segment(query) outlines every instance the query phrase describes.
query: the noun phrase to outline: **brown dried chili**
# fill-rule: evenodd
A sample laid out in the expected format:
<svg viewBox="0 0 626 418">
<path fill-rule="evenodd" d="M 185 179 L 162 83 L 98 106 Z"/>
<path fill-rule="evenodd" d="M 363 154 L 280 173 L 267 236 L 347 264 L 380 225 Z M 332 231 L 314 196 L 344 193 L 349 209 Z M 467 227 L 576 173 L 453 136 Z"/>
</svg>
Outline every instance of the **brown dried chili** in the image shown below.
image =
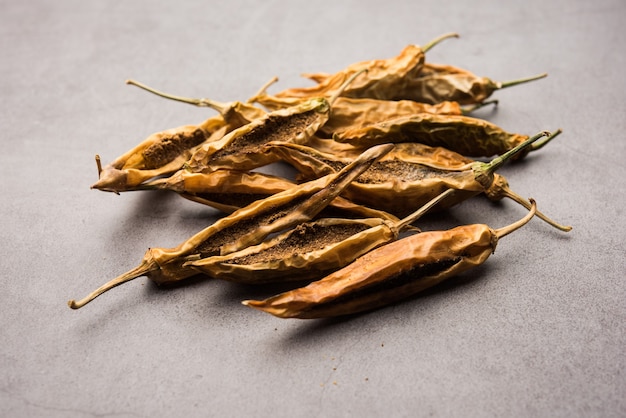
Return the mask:
<svg viewBox="0 0 626 418">
<path fill-rule="evenodd" d="M 507 161 L 545 135 L 555 136 L 559 134 L 560 130 L 552 134 L 543 132 L 529 139 L 501 157 L 497 157 L 488 163 L 477 162 L 441 147 L 432 147 L 415 143 L 397 143 L 395 149 L 375 163 L 343 192 L 343 196 L 353 201 L 400 216 L 407 216 L 411 208 L 420 207 L 447 189 L 457 190 L 456 194 L 437 206 L 436 210 L 441 210 L 457 204 L 483 192 L 491 200 L 498 200 L 507 197 L 529 209 L 529 202 L 513 192 L 509 187 L 505 178 L 495 172 Z M 321 152 L 309 147 L 292 144 L 268 144 L 268 152 L 274 153 L 282 160 L 292 165 L 299 171 L 301 179 L 307 180 L 338 171 L 351 161 L 351 151 L 341 150 L 333 154 Z M 537 216 L 554 227 L 566 232 L 571 230 L 571 226 L 562 226 L 538 211 Z"/>
<path fill-rule="evenodd" d="M 100 156 L 96 156 L 99 176 L 99 180 L 91 187 L 116 193 L 140 189 L 143 183 L 157 177 L 171 174 L 182 168 L 202 144 L 214 142 L 222 138 L 230 132 L 264 115 L 265 111 L 250 104 L 241 102 L 221 103 L 207 99 L 189 99 L 160 92 L 136 81 L 128 80 L 127 83 L 137 86 L 160 96 L 217 110 L 220 114 L 210 118 L 198 126 L 188 125 L 153 134 L 138 145 L 103 168 L 101 167 Z"/>
<path fill-rule="evenodd" d="M 434 104 L 446 101 L 453 101 L 463 105 L 468 105 L 480 103 L 487 99 L 497 90 L 536 80 L 547 77 L 546 73 L 522 79 L 503 82 L 494 81 L 486 77 L 480 77 L 466 70 L 448 65 L 435 64 L 426 62 L 419 77 L 413 84 L 413 89 L 402 92 L 396 99 L 408 99 L 430 104 Z"/>
<path fill-rule="evenodd" d="M 275 94 L 280 98 L 299 98 L 322 97 L 335 95 L 343 83 L 354 74 L 363 70 L 367 70 L 367 76 L 356 81 L 340 94 L 345 97 L 362 97 L 380 99 L 392 99 L 399 91 L 410 89 L 412 81 L 419 77 L 424 61 L 424 53 L 443 40 L 452 37 L 458 37 L 458 34 L 444 34 L 422 47 L 415 45 L 408 45 L 395 57 L 387 59 L 381 59 L 358 62 L 353 64 L 325 79 L 317 85 L 303 88 L 290 88 Z"/>
<path fill-rule="evenodd" d="M 146 183 L 142 186 L 142 190 L 167 190 L 175 192 L 189 200 L 215 208 L 226 213 L 231 213 L 256 201 L 295 187 L 296 183 L 279 176 L 258 172 L 242 172 L 234 170 L 217 170 L 206 173 L 196 173 L 186 172 L 175 178 L 165 178 Z M 321 212 L 328 215 L 343 216 L 373 217 L 395 221 L 396 217 L 386 212 L 359 205 L 338 196 Z"/>
<path fill-rule="evenodd" d="M 267 241 L 224 256 L 217 256 L 191 261 L 187 264 L 212 277 L 241 283 L 260 284 L 272 282 L 297 281 L 315 279 L 345 266 L 360 256 L 380 246 L 396 240 L 401 232 L 413 228 L 411 224 L 439 202 L 452 194 L 454 190 L 448 190 L 443 193 L 406 218 L 394 222 L 378 218 L 356 219 L 325 218 L 309 223 L 300 224 L 295 228 Z"/>
<path fill-rule="evenodd" d="M 67 304 L 74 309 L 80 308 L 108 290 L 141 276 L 146 276 L 160 285 L 175 283 L 197 274 L 197 271 L 183 265 L 188 261 L 214 255 L 224 255 L 261 242 L 269 235 L 310 220 L 332 201 L 350 182 L 364 171 L 376 160 L 392 149 L 394 145 L 389 144 L 369 149 L 339 173 L 326 176 L 314 181 L 302 184 L 285 191 L 255 202 L 217 221 L 173 249 L 152 248 L 147 251 L 140 265 L 134 269 L 110 281 L 79 301 L 71 300 Z"/>
<path fill-rule="evenodd" d="M 443 115 L 422 113 L 383 121 L 365 127 L 345 130 L 332 136 L 336 141 L 348 143 L 358 147 L 364 147 L 382 143 L 417 142 L 432 146 L 441 146 L 463 155 L 473 157 L 489 157 L 507 152 L 527 140 L 529 136 L 515 133 L 509 133 L 493 123 L 477 118 L 461 115 Z M 516 156 L 517 159 L 522 158 L 530 152 L 543 147 L 552 137 L 535 144 Z"/>
<path fill-rule="evenodd" d="M 222 168 L 235 169 L 243 171 L 251 170 L 274 162 L 271 155 L 259 152 L 260 148 L 267 142 L 280 141 L 299 143 L 306 143 L 309 138 L 325 124 L 329 117 L 330 109 L 339 94 L 360 76 L 363 71 L 354 74 L 337 90 L 336 94 L 328 99 L 322 97 L 314 98 L 301 102 L 297 105 L 265 114 L 261 117 L 229 133 L 219 140 L 203 144 L 191 157 L 183 169 L 193 172 L 203 172 Z"/>
<path fill-rule="evenodd" d="M 344 268 L 306 286 L 274 296 L 262 301 L 246 300 L 244 304 L 282 318 L 297 318 L 308 319 L 341 316 L 376 309 L 408 298 L 447 279 L 484 263 L 495 250 L 499 239 L 526 224 L 535 213 L 536 203 L 532 201 L 531 211 L 523 218 L 509 226 L 494 230 L 483 224 L 461 226 L 445 231 L 430 231 L 412 235 L 372 250 Z"/>
</svg>

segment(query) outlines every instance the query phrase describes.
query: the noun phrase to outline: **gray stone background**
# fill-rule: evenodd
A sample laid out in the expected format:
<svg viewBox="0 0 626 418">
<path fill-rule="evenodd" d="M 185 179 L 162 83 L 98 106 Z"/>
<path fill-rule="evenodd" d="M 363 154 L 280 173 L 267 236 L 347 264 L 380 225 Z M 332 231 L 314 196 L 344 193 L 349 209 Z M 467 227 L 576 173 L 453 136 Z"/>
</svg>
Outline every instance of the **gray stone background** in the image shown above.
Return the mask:
<svg viewBox="0 0 626 418">
<path fill-rule="evenodd" d="M 0 0 L 0 119 L 1 123 L 0 186 L 2 345 L 0 349 L 0 415 L 8 417 L 303 416 L 472 416 L 626 417 L 624 188 L 626 147 L 625 4 L 622 0 L 572 1 L 289 1 L 176 2 L 135 0 L 114 2 Z M 445 42 L 428 53 L 429 61 L 454 64 L 500 81 L 548 72 L 547 79 L 496 93 L 499 107 L 479 114 L 510 131 L 532 134 L 561 127 L 565 131 L 557 140 L 522 163 L 505 166 L 501 171 L 520 195 L 535 197 L 544 213 L 575 228 L 566 235 L 537 220 L 502 240 L 495 254 L 483 266 L 428 294 L 363 315 L 328 321 L 281 320 L 243 306 L 240 300 L 270 295 L 279 288 L 255 288 L 208 280 L 163 291 L 143 277 L 117 288 L 77 312 L 67 308 L 66 300 L 80 297 L 137 264 L 148 247 L 173 247 L 217 218 L 218 213 L 166 193 L 129 193 L 118 196 L 88 189 L 97 177 L 94 153 L 109 162 L 155 131 L 203 121 L 215 112 L 164 100 L 123 84 L 130 77 L 175 94 L 226 101 L 246 99 L 273 75 L 281 78 L 271 91 L 310 84 L 299 76 L 302 72 L 337 71 L 355 61 L 395 56 L 407 43 L 422 43 L 452 30 L 462 38 Z M 526 213 L 512 201 L 494 205 L 478 197 L 423 225 L 426 230 L 477 222 L 500 228 Z"/>
</svg>

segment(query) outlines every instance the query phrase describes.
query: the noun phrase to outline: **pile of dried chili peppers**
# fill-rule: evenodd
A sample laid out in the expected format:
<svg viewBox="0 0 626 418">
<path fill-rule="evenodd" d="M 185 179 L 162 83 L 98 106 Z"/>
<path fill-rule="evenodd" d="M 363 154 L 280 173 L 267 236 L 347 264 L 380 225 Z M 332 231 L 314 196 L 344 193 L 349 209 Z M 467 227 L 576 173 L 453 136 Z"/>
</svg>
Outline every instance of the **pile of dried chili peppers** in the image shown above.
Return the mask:
<svg viewBox="0 0 626 418">
<path fill-rule="evenodd" d="M 103 168 L 97 155 L 99 179 L 92 188 L 116 193 L 141 190 L 170 190 L 185 198 L 221 210 L 225 215 L 174 248 L 149 248 L 139 266 L 105 284 L 81 300 L 67 302 L 76 310 L 110 289 L 143 275 L 160 285 L 176 283 L 197 275 L 249 284 L 293 282 L 294 289 L 262 301 L 248 300 L 243 304 L 283 318 L 316 318 L 343 315 L 370 310 L 404 299 L 484 262 L 494 252 L 499 239 L 527 223 L 534 215 L 561 231 L 570 231 L 537 210 L 535 202 L 513 193 L 504 177 L 496 172 L 505 163 L 540 149 L 560 133 L 546 131 L 531 135 L 512 133 L 473 115 L 499 89 L 544 77 L 545 74 L 510 82 L 497 82 L 456 67 L 425 62 L 426 52 L 438 43 L 457 34 L 445 34 L 422 47 L 410 44 L 395 57 L 355 63 L 334 74 L 305 74 L 315 86 L 287 89 L 271 96 L 267 91 L 274 79 L 246 102 L 221 103 L 208 99 L 194 99 L 165 94 L 135 81 L 127 82 L 169 99 L 214 109 L 219 113 L 196 125 L 187 125 L 153 134 Z M 507 197 L 529 209 L 527 215 L 512 224 L 495 230 L 483 224 L 465 225 L 448 230 L 422 232 L 415 223 L 427 212 L 444 213 L 445 209 L 481 194 L 494 201 Z M 289 164 L 299 172 L 294 180 L 253 170 L 275 163 Z"/>
</svg>

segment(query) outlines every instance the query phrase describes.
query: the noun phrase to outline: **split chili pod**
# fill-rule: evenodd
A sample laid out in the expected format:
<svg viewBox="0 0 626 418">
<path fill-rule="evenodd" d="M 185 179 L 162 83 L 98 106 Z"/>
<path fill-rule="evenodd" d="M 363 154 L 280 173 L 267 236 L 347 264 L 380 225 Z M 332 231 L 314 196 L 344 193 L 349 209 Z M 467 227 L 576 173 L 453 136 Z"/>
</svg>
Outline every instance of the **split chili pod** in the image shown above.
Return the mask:
<svg viewBox="0 0 626 418">
<path fill-rule="evenodd" d="M 282 318 L 297 318 L 308 319 L 341 316 L 376 309 L 410 297 L 447 279 L 484 263 L 495 250 L 499 239 L 527 223 L 534 216 L 535 204 L 532 200 L 532 208 L 525 217 L 506 227 L 495 230 L 486 225 L 480 224 L 461 226 L 445 231 L 431 231 L 409 236 L 372 250 L 344 268 L 306 286 L 277 295 L 261 301 L 247 299 L 244 304 Z"/>
<path fill-rule="evenodd" d="M 307 280 L 321 277 L 326 273 L 342 268 L 360 256 L 380 246 L 396 240 L 401 232 L 411 228 L 411 224 L 418 219 L 440 201 L 452 194 L 454 190 L 448 190 L 440 195 L 406 218 L 394 221 L 379 218 L 355 219 L 325 218 L 313 222 L 300 224 L 297 227 L 260 244 L 223 256 L 210 257 L 192 261 L 186 264 L 212 277 L 241 283 L 260 284 L 271 282 L 282 282 L 292 280 Z"/>
<path fill-rule="evenodd" d="M 456 193 L 437 206 L 436 210 L 445 209 L 484 192 L 492 201 L 507 197 L 528 208 L 531 204 L 510 189 L 505 178 L 495 172 L 508 160 L 545 136 L 554 137 L 559 134 L 560 130 L 554 133 L 542 132 L 530 138 L 513 149 L 487 163 L 475 161 L 441 147 L 432 147 L 416 143 L 398 143 L 392 151 L 375 163 L 343 192 L 343 196 L 358 203 L 392 213 L 397 216 L 407 216 L 411 208 L 420 207 L 447 189 L 455 189 Z M 276 143 L 268 145 L 268 151 L 276 154 L 279 158 L 295 167 L 303 179 L 311 179 L 339 170 L 351 161 L 353 151 L 339 149 L 332 154 L 301 145 Z M 537 216 L 551 225 L 563 231 L 570 231 L 571 227 L 558 224 L 537 210 Z"/>
<path fill-rule="evenodd" d="M 79 301 L 69 300 L 68 305 L 74 309 L 80 308 L 108 290 L 141 276 L 146 276 L 158 284 L 171 284 L 197 274 L 197 271 L 183 265 L 188 261 L 214 255 L 227 254 L 261 242 L 269 235 L 310 220 L 328 205 L 350 182 L 364 171 L 375 161 L 393 148 L 393 144 L 386 144 L 366 151 L 351 164 L 338 173 L 296 186 L 290 189 L 255 202 L 217 221 L 174 248 L 169 249 L 152 248 L 147 251 L 140 265 L 134 269 L 110 281 Z"/>
</svg>

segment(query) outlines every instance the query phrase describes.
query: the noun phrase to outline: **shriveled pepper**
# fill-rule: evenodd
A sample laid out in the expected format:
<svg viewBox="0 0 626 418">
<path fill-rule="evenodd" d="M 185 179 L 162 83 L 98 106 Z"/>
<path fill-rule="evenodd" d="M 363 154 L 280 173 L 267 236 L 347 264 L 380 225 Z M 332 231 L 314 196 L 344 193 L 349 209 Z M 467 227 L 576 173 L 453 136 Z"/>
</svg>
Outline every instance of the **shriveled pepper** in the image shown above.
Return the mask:
<svg viewBox="0 0 626 418">
<path fill-rule="evenodd" d="M 155 180 L 144 184 L 141 190 L 166 190 L 178 193 L 179 195 L 192 201 L 206 205 L 227 213 L 231 213 L 256 201 L 295 187 L 296 183 L 282 177 L 260 172 L 244 172 L 233 170 L 217 170 L 207 173 L 199 173 L 185 172 L 175 178 L 167 178 Z M 356 204 L 337 195 L 322 212 L 336 216 L 373 217 L 395 221 L 396 217 L 388 213 Z"/>
<path fill-rule="evenodd" d="M 304 287 L 293 290 L 262 300 L 245 300 L 244 304 L 282 318 L 296 318 L 307 319 L 342 316 L 376 309 L 408 298 L 447 279 L 484 263 L 495 250 L 499 239 L 525 225 L 535 213 L 536 203 L 531 200 L 532 208 L 525 217 L 508 226 L 495 230 L 484 224 L 460 226 L 446 231 L 431 231 L 409 236 L 373 250 L 359 258 L 350 265 Z"/>
<path fill-rule="evenodd" d="M 489 157 L 505 153 L 528 139 L 527 135 L 508 132 L 496 125 L 485 120 L 463 115 L 444 115 L 421 113 L 382 121 L 362 128 L 348 129 L 333 136 L 335 140 L 362 147 L 375 145 L 381 143 L 417 142 L 432 146 L 441 146 L 466 156 L 475 157 Z M 548 140 L 534 144 L 515 157 L 519 159 L 531 152 L 544 146 Z"/>
<path fill-rule="evenodd" d="M 353 64 L 325 79 L 317 85 L 303 88 L 292 88 L 284 90 L 275 95 L 280 98 L 305 98 L 330 96 L 336 94 L 342 84 L 355 73 L 367 69 L 367 76 L 358 80 L 342 92 L 340 96 L 349 97 L 362 97 L 380 99 L 392 99 L 400 91 L 411 89 L 411 83 L 419 77 L 424 61 L 424 54 L 435 45 L 444 39 L 459 36 L 453 33 L 441 36 L 422 47 L 415 45 L 407 45 L 397 57 L 359 62 Z"/>
<path fill-rule="evenodd" d="M 546 73 L 522 79 L 503 82 L 494 81 L 486 77 L 480 77 L 464 69 L 448 65 L 435 64 L 426 62 L 418 79 L 414 82 L 412 90 L 403 92 L 397 99 L 406 99 L 418 101 L 425 103 L 434 104 L 446 101 L 453 101 L 463 105 L 468 105 L 480 103 L 487 99 L 497 90 L 548 77 Z"/>
<path fill-rule="evenodd" d="M 174 100 L 191 102 L 196 105 L 210 107 L 221 113 L 209 118 L 198 125 L 187 125 L 155 133 L 151 135 L 139 144 L 102 168 L 100 157 L 96 156 L 99 179 L 91 188 L 118 193 L 125 191 L 134 190 L 143 183 L 157 177 L 173 173 L 180 169 L 203 143 L 212 142 L 222 138 L 226 134 L 265 114 L 263 110 L 247 103 L 236 102 L 228 103 L 221 103 L 207 99 L 200 99 L 194 103 L 194 99 L 188 99 L 160 92 L 136 81 L 127 80 L 128 84 L 134 85 L 158 95 Z"/>
<path fill-rule="evenodd" d="M 260 284 L 272 282 L 299 281 L 319 278 L 350 263 L 360 256 L 380 246 L 396 240 L 402 231 L 415 229 L 410 225 L 442 200 L 455 192 L 447 190 L 404 219 L 394 222 L 378 218 L 354 219 L 325 218 L 313 222 L 300 224 L 295 228 L 267 241 L 224 256 L 210 257 L 188 262 L 185 266 L 191 266 L 212 277 L 241 283 Z"/>
<path fill-rule="evenodd" d="M 552 134 L 544 132 L 529 139 L 512 150 L 488 163 L 477 162 L 441 147 L 432 147 L 415 143 L 398 143 L 393 151 L 375 163 L 343 192 L 343 196 L 353 201 L 391 213 L 397 216 L 407 216 L 412 208 L 419 207 L 447 189 L 456 189 L 457 193 L 438 206 L 437 210 L 445 209 L 482 193 L 492 200 L 498 200 L 507 197 L 528 208 L 530 204 L 510 189 L 505 178 L 495 172 L 507 161 L 546 135 L 553 137 L 559 134 L 560 130 Z M 351 151 L 341 149 L 333 154 L 322 152 L 309 147 L 292 144 L 277 144 L 268 144 L 268 152 L 274 153 L 298 170 L 301 178 L 306 180 L 337 171 L 349 163 L 353 157 Z M 536 215 L 552 226 L 563 231 L 571 231 L 571 226 L 563 226 L 540 212 Z"/>
<path fill-rule="evenodd" d="M 261 242 L 270 234 L 281 231 L 294 225 L 311 220 L 315 216 L 335 198 L 350 182 L 364 171 L 376 160 L 392 149 L 393 145 L 388 144 L 373 148 L 363 153 L 355 162 L 338 173 L 323 177 L 317 180 L 299 185 L 286 191 L 255 202 L 217 221 L 173 249 L 152 248 L 147 251 L 140 265 L 134 269 L 110 281 L 79 301 L 69 300 L 68 305 L 74 309 L 80 308 L 108 290 L 141 276 L 146 276 L 158 284 L 172 284 L 197 274 L 197 271 L 183 265 L 188 261 L 214 255 L 227 254 Z"/>
</svg>

